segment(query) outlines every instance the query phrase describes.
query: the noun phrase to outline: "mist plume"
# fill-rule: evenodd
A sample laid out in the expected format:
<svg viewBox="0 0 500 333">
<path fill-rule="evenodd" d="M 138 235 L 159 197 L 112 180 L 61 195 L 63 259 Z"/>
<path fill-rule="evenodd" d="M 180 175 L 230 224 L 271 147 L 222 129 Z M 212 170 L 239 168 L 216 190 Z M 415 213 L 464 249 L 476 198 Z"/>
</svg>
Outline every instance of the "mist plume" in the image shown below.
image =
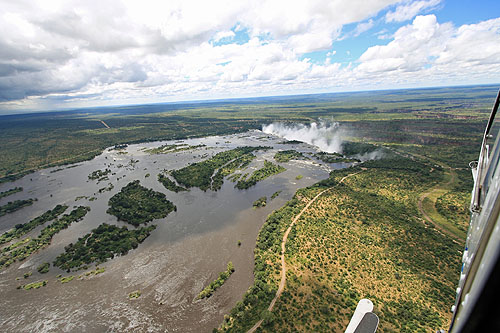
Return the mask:
<svg viewBox="0 0 500 333">
<path fill-rule="evenodd" d="M 340 128 L 339 124 L 334 122 L 332 123 L 320 122 L 319 124 L 314 122 L 308 125 L 300 124 L 292 124 L 290 125 L 278 122 L 267 125 L 263 125 L 262 131 L 267 134 L 272 134 L 286 139 L 287 140 L 295 140 L 304 142 L 316 146 L 322 151 L 329 153 L 337 152 L 338 153 L 342 153 L 342 146 L 343 138 L 346 134 L 344 130 Z"/>
</svg>

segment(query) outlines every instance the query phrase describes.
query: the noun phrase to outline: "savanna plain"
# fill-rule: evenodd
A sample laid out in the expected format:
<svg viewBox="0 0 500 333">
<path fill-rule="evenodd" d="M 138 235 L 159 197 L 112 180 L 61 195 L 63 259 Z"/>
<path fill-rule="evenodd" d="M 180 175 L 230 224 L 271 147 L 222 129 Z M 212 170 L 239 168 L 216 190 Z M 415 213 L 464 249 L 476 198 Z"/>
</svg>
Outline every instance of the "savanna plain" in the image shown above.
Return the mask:
<svg viewBox="0 0 500 333">
<path fill-rule="evenodd" d="M 477 159 L 482 136 L 498 86 L 475 86 L 327 94 L 99 108 L 0 116 L 0 316 L 0 331 L 59 331 L 245 332 L 254 327 L 256 332 L 344 332 L 359 299 L 370 298 L 380 319 L 379 332 L 434 332 L 449 325 L 467 229 L 472 177 L 467 163 Z"/>
</svg>

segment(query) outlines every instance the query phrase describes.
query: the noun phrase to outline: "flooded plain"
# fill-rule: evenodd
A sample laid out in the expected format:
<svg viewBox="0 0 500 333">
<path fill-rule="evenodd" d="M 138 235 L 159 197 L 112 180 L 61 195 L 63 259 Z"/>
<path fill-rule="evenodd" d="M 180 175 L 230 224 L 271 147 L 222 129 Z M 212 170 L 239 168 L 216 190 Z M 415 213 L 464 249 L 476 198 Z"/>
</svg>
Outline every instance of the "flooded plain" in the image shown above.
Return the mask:
<svg viewBox="0 0 500 333">
<path fill-rule="evenodd" d="M 34 254 L 21 263 L 17 262 L 0 272 L 0 332 L 77 332 L 211 332 L 242 296 L 253 282 L 253 251 L 258 232 L 268 215 L 291 198 L 297 189 L 308 186 L 327 177 L 330 170 L 347 166 L 343 164 L 326 164 L 314 159 L 296 160 L 279 164 L 287 168 L 285 172 L 270 177 L 245 190 L 237 190 L 228 178 L 219 191 L 202 191 L 195 187 L 187 192 L 173 193 L 157 181 L 157 175 L 164 170 L 177 169 L 212 156 L 218 152 L 242 146 L 271 146 L 271 150 L 255 152 L 257 158 L 242 172 L 249 173 L 261 167 L 265 160 L 274 161 L 273 156 L 277 151 L 292 149 L 306 153 L 316 153 L 315 147 L 305 144 L 282 144 L 283 139 L 265 134 L 259 131 L 251 131 L 241 134 L 130 145 L 122 150 L 108 149 L 92 160 L 74 165 L 44 169 L 11 183 L 0 184 L 0 192 L 17 186 L 23 187 L 23 191 L 1 199 L 0 205 L 18 199 L 37 198 L 33 205 L 0 217 L 0 232 L 5 232 L 19 223 L 25 223 L 58 204 L 90 206 L 91 210 L 83 220 L 56 234 L 48 247 Z M 164 193 L 177 207 L 177 211 L 169 214 L 166 218 L 152 221 L 158 227 L 138 248 L 121 257 L 117 257 L 98 266 L 105 268 L 105 272 L 98 275 L 90 275 L 62 284 L 56 276 L 78 275 L 85 271 L 67 273 L 53 266 L 47 274 L 39 274 L 36 269 L 41 263 L 51 262 L 64 251 L 64 247 L 103 223 L 134 228 L 106 213 L 109 198 L 133 180 L 140 180 L 141 185 Z M 208 299 L 197 300 L 199 292 L 225 270 L 229 261 L 233 262 L 236 272 Z M 195 149 L 164 154 L 151 154 L 144 151 L 164 144 L 206 145 Z M 87 178 L 91 172 L 108 168 L 112 171 L 107 180 L 99 181 Z M 47 279 L 47 285 L 35 290 L 16 289 L 18 285 Z M 252 203 L 263 195 L 268 197 L 268 205 L 254 210 Z M 136 299 L 129 299 L 129 293 L 139 290 L 142 295 Z M 26 236 L 35 237 L 43 227 L 38 227 Z M 271 194 L 281 191 L 278 197 L 270 201 Z M 23 275 L 31 271 L 33 275 L 24 280 Z"/>
</svg>

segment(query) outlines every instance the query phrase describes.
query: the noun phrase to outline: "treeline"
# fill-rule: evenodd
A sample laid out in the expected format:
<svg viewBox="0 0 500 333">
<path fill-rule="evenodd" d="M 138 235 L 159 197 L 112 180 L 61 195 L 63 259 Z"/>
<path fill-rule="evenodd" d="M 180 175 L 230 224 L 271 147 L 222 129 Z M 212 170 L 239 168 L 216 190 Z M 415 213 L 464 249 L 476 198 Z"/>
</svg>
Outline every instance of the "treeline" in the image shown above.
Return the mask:
<svg viewBox="0 0 500 333">
<path fill-rule="evenodd" d="M 359 161 L 361 160 L 357 159 L 348 158 L 341 154 L 337 153 L 333 153 L 319 152 L 320 153 L 315 153 L 313 156 L 318 159 L 326 163 L 344 163 L 357 162 L 361 162 Z"/>
<path fill-rule="evenodd" d="M 43 229 L 38 237 L 29 240 L 25 242 L 19 242 L 10 246 L 3 248 L 0 257 L 0 269 L 6 267 L 7 267 L 16 261 L 22 261 L 28 257 L 33 253 L 44 248 L 50 244 L 52 237 L 60 231 L 67 228 L 71 223 L 80 221 L 90 210 L 90 207 L 80 206 L 71 211 L 69 214 L 66 214 L 59 218 Z"/>
<path fill-rule="evenodd" d="M 183 187 L 178 185 L 173 181 L 172 180 L 162 173 L 158 174 L 158 181 L 163 184 L 165 188 L 176 193 L 183 191 L 187 191 L 187 189 Z"/>
<path fill-rule="evenodd" d="M 256 185 L 257 182 L 276 174 L 278 174 L 285 171 L 286 169 L 279 165 L 274 164 L 266 160 L 264 162 L 264 167 L 253 172 L 248 179 L 240 179 L 235 186 L 236 188 L 241 189 L 247 189 L 252 186 Z"/>
<path fill-rule="evenodd" d="M 0 199 L 6 197 L 15 193 L 23 191 L 23 188 L 21 187 L 17 187 L 10 189 L 6 191 L 0 192 Z"/>
<path fill-rule="evenodd" d="M 305 158 L 303 154 L 302 153 L 295 150 L 287 150 L 283 151 L 279 151 L 274 155 L 274 159 L 278 162 L 280 163 L 284 163 L 288 162 L 293 159 L 303 159 Z"/>
<path fill-rule="evenodd" d="M 274 211 L 267 219 L 260 231 L 257 240 L 256 248 L 254 250 L 254 282 L 244 295 L 242 300 L 235 305 L 220 327 L 220 331 L 245 332 L 249 329 L 261 318 L 261 314 L 265 312 L 271 301 L 274 297 L 278 288 L 279 273 L 281 268 L 279 257 L 281 252 L 281 241 L 284 233 L 288 225 L 304 205 L 295 197 L 279 210 Z"/>
<path fill-rule="evenodd" d="M 113 259 L 117 255 L 126 255 L 129 251 L 138 247 L 138 245 L 144 241 L 157 226 L 152 225 L 134 230 L 129 230 L 125 227 L 119 227 L 104 223 L 80 239 L 74 244 L 70 244 L 65 247 L 65 252 L 61 254 L 54 260 L 53 265 L 67 271 L 72 270 L 86 269 L 86 265 L 103 263 L 109 259 Z"/>
<path fill-rule="evenodd" d="M 379 147 L 375 145 L 361 142 L 344 141 L 342 144 L 342 151 L 345 156 L 363 155 L 364 154 L 372 152 L 378 149 Z"/>
<path fill-rule="evenodd" d="M 217 289 L 222 286 L 229 277 L 235 270 L 233 265 L 231 261 L 227 264 L 227 268 L 226 271 L 220 272 L 218 278 L 210 283 L 210 285 L 203 289 L 199 294 L 197 298 L 200 299 L 207 298 L 211 296 L 215 291 Z"/>
<path fill-rule="evenodd" d="M 10 241 L 13 239 L 18 238 L 24 235 L 38 226 L 43 224 L 56 218 L 66 210 L 69 207 L 65 205 L 58 205 L 53 209 L 48 211 L 26 223 L 22 224 L 18 224 L 12 229 L 3 233 L 0 237 L 0 244 L 2 244 Z"/>
<path fill-rule="evenodd" d="M 149 222 L 155 219 L 165 218 L 171 211 L 176 211 L 176 206 L 166 198 L 165 194 L 141 186 L 139 180 L 135 180 L 122 188 L 120 192 L 111 197 L 108 203 L 110 207 L 108 208 L 107 213 L 116 216 L 120 220 L 131 224 L 137 227 L 141 224 Z"/>
<path fill-rule="evenodd" d="M 37 199 L 29 199 L 25 200 L 16 200 L 12 202 L 8 202 L 8 203 L 2 206 L 0 206 L 0 217 L 10 213 L 12 213 L 20 209 L 33 204 L 33 202 Z"/>
</svg>

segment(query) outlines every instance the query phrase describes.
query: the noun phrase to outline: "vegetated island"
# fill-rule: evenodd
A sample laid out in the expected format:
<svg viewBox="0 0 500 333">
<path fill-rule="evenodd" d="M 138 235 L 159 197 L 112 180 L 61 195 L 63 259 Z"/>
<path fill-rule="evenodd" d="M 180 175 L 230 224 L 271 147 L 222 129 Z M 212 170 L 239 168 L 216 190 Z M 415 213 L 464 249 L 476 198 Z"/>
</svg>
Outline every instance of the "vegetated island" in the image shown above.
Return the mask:
<svg viewBox="0 0 500 333">
<path fill-rule="evenodd" d="M 265 207 L 267 203 L 267 197 L 265 196 L 262 197 L 253 202 L 253 207 L 256 208 Z"/>
<path fill-rule="evenodd" d="M 285 171 L 287 169 L 281 166 L 265 160 L 264 163 L 264 167 L 254 171 L 248 179 L 243 178 L 238 181 L 235 187 L 239 189 L 247 189 L 252 186 L 256 185 L 257 182 L 276 174 L 278 174 Z"/>
<path fill-rule="evenodd" d="M 218 153 L 209 159 L 189 165 L 181 169 L 170 171 L 176 182 L 188 188 L 197 187 L 204 191 L 210 189 L 215 191 L 221 188 L 223 183 L 224 177 L 228 176 L 238 169 L 246 168 L 255 157 L 252 152 L 260 150 L 266 150 L 271 148 L 269 147 L 257 146 L 259 147 L 239 147 L 231 150 Z"/>
<path fill-rule="evenodd" d="M 14 261 L 22 261 L 38 250 L 42 249 L 49 245 L 53 236 L 63 229 L 67 228 L 71 223 L 80 221 L 90 210 L 90 207 L 80 206 L 73 210 L 68 214 L 66 214 L 56 220 L 46 227 L 42 229 L 39 236 L 35 238 L 22 241 L 2 249 L 2 252 L 0 256 L 0 269 L 10 266 Z"/>
<path fill-rule="evenodd" d="M 32 198 L 24 200 L 16 200 L 12 202 L 8 202 L 8 203 L 2 206 L 0 206 L 0 217 L 10 213 L 12 213 L 25 207 L 32 205 L 33 203 L 36 199 L 30 199 Z"/>
<path fill-rule="evenodd" d="M 50 263 L 46 262 L 41 264 L 37 267 L 37 271 L 41 274 L 44 274 L 48 272 L 49 272 L 50 267 Z"/>
<path fill-rule="evenodd" d="M 229 262 L 228 262 L 226 271 L 220 272 L 218 278 L 210 283 L 210 285 L 205 288 L 201 291 L 197 297 L 199 299 L 207 298 L 211 296 L 215 291 L 217 289 L 223 285 L 224 283 L 234 271 L 235 271 L 234 266 L 231 261 Z"/>
<path fill-rule="evenodd" d="M 48 280 L 44 280 L 42 281 L 34 282 L 23 285 L 18 286 L 17 289 L 31 290 L 32 289 L 38 289 L 47 285 L 48 284 Z"/>
<path fill-rule="evenodd" d="M 171 211 L 176 211 L 176 206 L 166 198 L 165 194 L 141 186 L 139 180 L 135 180 L 123 187 L 120 192 L 111 197 L 108 203 L 110 206 L 106 213 L 116 216 L 120 220 L 131 224 L 137 227 L 141 224 L 149 222 L 155 219 L 165 218 Z"/>
<path fill-rule="evenodd" d="M 138 244 L 142 243 L 156 227 L 153 225 L 133 230 L 128 230 L 127 227 L 119 227 L 104 223 L 80 239 L 74 244 L 70 244 L 65 247 L 65 252 L 61 254 L 54 260 L 53 265 L 67 271 L 74 270 L 86 269 L 88 265 L 94 263 L 99 264 L 113 258 L 117 255 L 125 255 L 131 250 L 137 248 Z"/>
<path fill-rule="evenodd" d="M 23 191 L 23 187 L 17 187 L 10 189 L 6 191 L 0 192 L 0 199 L 16 193 Z"/>
<path fill-rule="evenodd" d="M 192 150 L 204 147 L 206 147 L 206 145 L 202 144 L 198 145 L 178 144 L 166 144 L 155 148 L 147 149 L 143 150 L 147 153 L 152 154 L 164 154 L 173 153 Z"/>
<path fill-rule="evenodd" d="M 92 172 L 92 173 L 88 175 L 88 179 L 93 180 L 98 180 L 98 182 L 105 180 L 109 180 L 108 179 L 107 175 L 111 173 L 111 170 L 109 169 L 106 169 L 102 170 L 96 170 Z"/>
<path fill-rule="evenodd" d="M 289 145 L 296 144 L 300 144 L 304 143 L 304 142 L 297 140 L 287 140 L 279 142 L 279 144 L 291 144 Z"/>
<path fill-rule="evenodd" d="M 313 154 L 313 158 L 314 157 L 326 163 L 343 163 L 360 162 L 360 160 L 358 159 L 350 158 L 343 155 L 339 153 L 334 153 L 321 152 Z"/>
<path fill-rule="evenodd" d="M 295 150 L 287 150 L 283 151 L 278 151 L 274 156 L 274 158 L 277 162 L 284 163 L 288 162 L 293 159 L 304 159 L 305 157 L 302 153 Z"/>
<path fill-rule="evenodd" d="M 163 173 L 159 173 L 161 174 L 158 174 L 158 181 L 163 184 L 165 188 L 176 193 L 183 191 L 187 191 L 188 189 L 177 184 Z"/>
<path fill-rule="evenodd" d="M 56 218 L 66 210 L 69 207 L 65 205 L 58 205 L 53 209 L 48 211 L 26 223 L 22 224 L 18 224 L 13 228 L 3 233 L 0 237 L 0 244 L 3 244 L 12 240 L 13 239 L 22 237 L 24 235 L 38 226 L 43 224 Z"/>
<path fill-rule="evenodd" d="M 274 192 L 271 197 L 271 200 L 275 199 L 277 197 L 281 194 L 282 190 L 281 190 Z"/>
</svg>

